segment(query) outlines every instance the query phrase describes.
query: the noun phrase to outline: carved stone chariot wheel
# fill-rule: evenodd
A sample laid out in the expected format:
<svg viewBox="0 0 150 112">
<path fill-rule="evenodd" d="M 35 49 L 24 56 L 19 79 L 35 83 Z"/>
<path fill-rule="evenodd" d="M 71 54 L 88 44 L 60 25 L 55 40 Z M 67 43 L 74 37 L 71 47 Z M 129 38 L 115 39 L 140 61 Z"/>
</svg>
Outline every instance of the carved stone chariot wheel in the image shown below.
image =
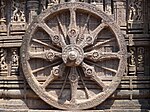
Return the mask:
<svg viewBox="0 0 150 112">
<path fill-rule="evenodd" d="M 104 101 L 115 91 L 119 84 L 123 75 L 125 70 L 126 60 L 126 48 L 124 39 L 117 26 L 112 19 L 103 12 L 98 8 L 93 5 L 88 4 L 84 3 L 65 3 L 56 5 L 46 10 L 39 15 L 31 24 L 25 34 L 22 45 L 21 50 L 21 60 L 23 71 L 27 81 L 36 94 L 43 100 L 49 104 L 57 108 L 62 109 L 85 109 L 93 107 L 98 105 Z"/>
</svg>

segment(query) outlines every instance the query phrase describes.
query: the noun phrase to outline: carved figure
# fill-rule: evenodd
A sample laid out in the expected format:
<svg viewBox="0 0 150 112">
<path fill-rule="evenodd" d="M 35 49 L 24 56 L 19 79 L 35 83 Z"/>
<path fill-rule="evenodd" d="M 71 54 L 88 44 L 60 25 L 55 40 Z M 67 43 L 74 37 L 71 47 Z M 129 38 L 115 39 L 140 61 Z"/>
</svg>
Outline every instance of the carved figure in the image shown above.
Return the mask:
<svg viewBox="0 0 150 112">
<path fill-rule="evenodd" d="M 25 16 L 23 10 L 22 12 L 19 6 L 19 3 L 13 1 L 13 10 L 14 8 L 12 19 L 11 17 L 12 22 L 25 22 Z"/>
<path fill-rule="evenodd" d="M 142 6 L 141 8 L 142 2 L 140 1 L 136 1 L 135 6 L 136 4 L 136 12 L 137 10 L 136 14 L 137 12 L 136 20 L 141 20 L 142 18 Z"/>
<path fill-rule="evenodd" d="M 5 19 L 5 4 L 3 0 L 1 0 L 1 4 L 0 8 L 1 16 L 0 18 L 3 19 Z"/>
<path fill-rule="evenodd" d="M 59 0 L 48 0 L 48 3 L 51 4 L 51 3 L 54 4 L 58 4 L 59 2 Z"/>
<path fill-rule="evenodd" d="M 1 58 L 0 62 L 1 66 L 1 70 L 5 70 L 7 67 L 6 61 L 7 51 L 2 48 L 1 47 L 0 54 Z"/>
<path fill-rule="evenodd" d="M 134 20 L 136 15 L 136 10 L 135 6 L 134 1 L 130 3 L 132 4 L 129 5 L 129 20 Z"/>
<path fill-rule="evenodd" d="M 131 61 L 130 66 L 135 65 L 135 62 L 134 51 L 133 49 L 128 50 L 130 51 L 131 55 Z"/>
<path fill-rule="evenodd" d="M 129 20 L 133 20 L 131 21 L 135 20 L 139 20 L 138 21 L 142 19 L 142 1 L 136 0 L 134 1 L 132 1 L 129 6 Z"/>
<path fill-rule="evenodd" d="M 12 52 L 12 58 L 11 56 L 12 60 L 12 66 L 16 66 L 17 64 L 17 67 L 19 63 L 18 58 L 19 58 L 17 54 L 17 52 L 18 51 L 14 50 Z"/>
</svg>

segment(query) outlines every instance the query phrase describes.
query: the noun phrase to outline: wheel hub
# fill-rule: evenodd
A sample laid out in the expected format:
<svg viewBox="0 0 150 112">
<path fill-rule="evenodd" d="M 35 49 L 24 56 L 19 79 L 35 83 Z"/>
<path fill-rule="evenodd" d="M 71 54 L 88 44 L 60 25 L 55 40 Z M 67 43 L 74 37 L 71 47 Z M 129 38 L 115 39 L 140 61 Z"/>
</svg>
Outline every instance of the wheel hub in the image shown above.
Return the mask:
<svg viewBox="0 0 150 112">
<path fill-rule="evenodd" d="M 80 64 L 83 60 L 84 56 L 84 52 L 83 49 L 76 45 L 68 45 L 63 49 L 62 54 L 62 58 L 64 62 L 66 65 L 67 66 L 76 66 L 80 65 Z"/>
</svg>

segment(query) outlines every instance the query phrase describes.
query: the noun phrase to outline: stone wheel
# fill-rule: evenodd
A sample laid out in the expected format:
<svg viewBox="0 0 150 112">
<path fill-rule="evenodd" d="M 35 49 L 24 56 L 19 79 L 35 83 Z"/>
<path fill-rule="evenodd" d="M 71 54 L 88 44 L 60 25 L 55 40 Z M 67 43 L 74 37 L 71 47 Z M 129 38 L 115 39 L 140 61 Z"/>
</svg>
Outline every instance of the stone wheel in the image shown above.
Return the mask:
<svg viewBox="0 0 150 112">
<path fill-rule="evenodd" d="M 32 23 L 29 27 L 23 39 L 23 43 L 21 49 L 21 60 L 23 71 L 27 81 L 36 94 L 42 99 L 49 104 L 57 108 L 62 109 L 85 109 L 93 107 L 98 105 L 104 101 L 115 91 L 119 84 L 123 75 L 125 70 L 126 60 L 126 48 L 124 39 L 117 26 L 112 19 L 99 9 L 92 5 L 84 3 L 65 3 L 63 4 L 56 5 L 46 10 L 39 15 Z"/>
</svg>

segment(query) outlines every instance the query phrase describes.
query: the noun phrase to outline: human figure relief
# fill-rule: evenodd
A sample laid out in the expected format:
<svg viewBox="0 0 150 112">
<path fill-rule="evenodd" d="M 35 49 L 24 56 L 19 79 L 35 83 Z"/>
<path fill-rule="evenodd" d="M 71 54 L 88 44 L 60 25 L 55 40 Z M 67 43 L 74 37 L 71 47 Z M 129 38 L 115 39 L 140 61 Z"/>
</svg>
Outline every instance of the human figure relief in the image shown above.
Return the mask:
<svg viewBox="0 0 150 112">
<path fill-rule="evenodd" d="M 129 20 L 134 20 L 136 16 L 136 10 L 134 1 L 130 3 L 129 8 Z"/>
<path fill-rule="evenodd" d="M 14 50 L 12 52 L 12 58 L 11 56 L 12 60 L 12 66 L 18 66 L 19 63 L 18 58 L 19 58 L 17 54 L 17 52 L 18 51 Z"/>
<path fill-rule="evenodd" d="M 24 12 L 20 10 L 20 8 L 19 3 L 13 1 L 13 14 L 12 19 L 11 17 L 12 22 L 25 22 L 25 17 Z"/>
<path fill-rule="evenodd" d="M 0 7 L 0 19 L 6 20 L 5 19 L 5 4 L 3 0 L 1 0 Z"/>
<path fill-rule="evenodd" d="M 48 3 L 58 4 L 59 2 L 59 0 L 48 0 Z"/>
<path fill-rule="evenodd" d="M 135 0 L 131 2 L 129 6 L 129 20 L 133 20 L 131 21 L 135 20 L 138 21 L 142 19 L 142 1 L 136 0 Z"/>
<path fill-rule="evenodd" d="M 142 1 L 137 1 L 135 2 L 136 8 L 136 12 L 137 10 L 136 15 L 137 13 L 136 20 L 141 20 L 142 18 Z"/>
<path fill-rule="evenodd" d="M 3 70 L 7 69 L 6 59 L 7 53 L 7 51 L 2 48 L 1 47 L 0 54 L 1 58 L 0 62 L 1 66 L 1 70 Z"/>
</svg>

